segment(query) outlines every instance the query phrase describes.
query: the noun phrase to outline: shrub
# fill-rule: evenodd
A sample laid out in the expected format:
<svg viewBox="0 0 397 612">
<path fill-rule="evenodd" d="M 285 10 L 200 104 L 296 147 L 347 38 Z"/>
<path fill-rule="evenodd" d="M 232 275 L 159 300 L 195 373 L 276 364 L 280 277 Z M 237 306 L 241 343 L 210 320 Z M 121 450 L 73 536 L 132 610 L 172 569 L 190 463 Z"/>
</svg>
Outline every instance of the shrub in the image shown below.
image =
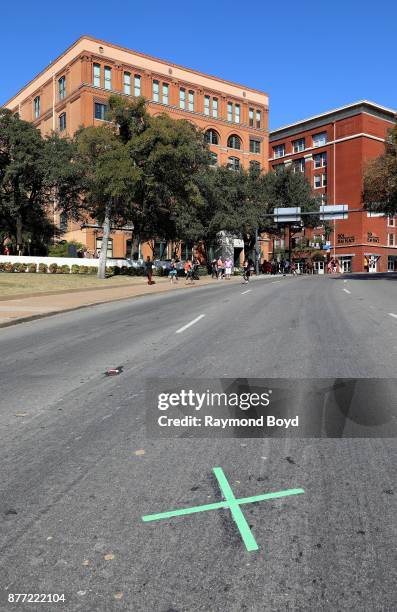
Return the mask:
<svg viewBox="0 0 397 612">
<path fill-rule="evenodd" d="M 74 246 L 77 251 L 81 251 L 85 248 L 81 243 L 74 241 L 70 241 L 62 240 L 56 244 L 49 247 L 48 252 L 48 256 L 61 257 L 69 257 L 69 246 Z"/>
<path fill-rule="evenodd" d="M 92 275 L 97 274 L 98 270 L 98 267 L 94 266 L 89 266 L 88 269 L 88 273 Z"/>
<path fill-rule="evenodd" d="M 5 272 L 5 266 L 6 266 L 5 262 L 0 262 L 0 272 Z"/>
<path fill-rule="evenodd" d="M 61 272 L 65 274 L 69 274 L 70 272 L 70 266 L 66 264 L 65 264 L 61 266 Z"/>
<path fill-rule="evenodd" d="M 24 263 L 20 263 L 19 266 L 18 272 L 23 273 L 25 273 L 26 272 L 28 267 L 27 264 Z"/>
<path fill-rule="evenodd" d="M 14 272 L 14 264 L 10 262 L 7 262 L 5 265 L 5 271 L 8 272 Z"/>
<path fill-rule="evenodd" d="M 18 273 L 20 269 L 20 265 L 22 264 L 18 263 L 15 263 L 11 265 L 13 266 L 13 272 Z"/>
<path fill-rule="evenodd" d="M 105 271 L 106 275 L 110 277 L 114 275 L 114 268 L 112 267 L 106 267 Z"/>
<path fill-rule="evenodd" d="M 34 263 L 30 263 L 28 267 L 28 272 L 31 273 L 36 273 L 37 271 L 37 265 Z"/>
<path fill-rule="evenodd" d="M 38 269 L 39 273 L 46 273 L 48 272 L 48 268 L 47 264 L 43 263 L 39 263 Z"/>
<path fill-rule="evenodd" d="M 79 272 L 79 268 L 80 266 L 76 264 L 73 264 L 71 267 L 71 273 L 74 274 L 78 274 Z"/>
<path fill-rule="evenodd" d="M 80 265 L 82 266 L 79 266 L 79 274 L 87 274 L 88 272 L 88 267 L 84 265 Z"/>
<path fill-rule="evenodd" d="M 49 272 L 53 274 L 57 272 L 58 266 L 58 264 L 57 263 L 53 263 L 49 265 L 48 270 Z"/>
</svg>

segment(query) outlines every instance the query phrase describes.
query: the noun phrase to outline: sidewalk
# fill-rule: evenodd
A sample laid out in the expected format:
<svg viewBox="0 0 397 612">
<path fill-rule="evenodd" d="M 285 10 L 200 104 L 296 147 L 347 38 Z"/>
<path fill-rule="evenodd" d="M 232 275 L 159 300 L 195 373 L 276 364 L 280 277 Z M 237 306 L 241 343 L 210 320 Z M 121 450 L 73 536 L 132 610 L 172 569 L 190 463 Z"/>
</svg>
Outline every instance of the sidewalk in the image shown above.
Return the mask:
<svg viewBox="0 0 397 612">
<path fill-rule="evenodd" d="M 31 320 L 93 305 L 156 293 L 160 293 L 169 291 L 190 290 L 207 285 L 216 285 L 220 283 L 242 283 L 242 276 L 234 276 L 228 281 L 219 281 L 210 277 L 205 276 L 191 284 L 186 284 L 184 278 L 180 278 L 177 283 L 171 284 L 167 277 L 156 277 L 154 285 L 148 286 L 145 277 L 131 277 L 131 284 L 116 287 L 75 290 L 65 292 L 64 290 L 57 293 L 39 295 L 35 293 L 31 295 L 0 300 L 0 328 Z"/>
</svg>

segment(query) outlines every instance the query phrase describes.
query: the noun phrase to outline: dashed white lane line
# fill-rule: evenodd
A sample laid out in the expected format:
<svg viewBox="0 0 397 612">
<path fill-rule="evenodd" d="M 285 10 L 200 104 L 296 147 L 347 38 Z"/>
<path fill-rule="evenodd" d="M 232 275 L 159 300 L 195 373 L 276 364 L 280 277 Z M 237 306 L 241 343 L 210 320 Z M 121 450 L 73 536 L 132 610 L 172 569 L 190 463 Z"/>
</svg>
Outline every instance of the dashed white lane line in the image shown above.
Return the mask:
<svg viewBox="0 0 397 612">
<path fill-rule="evenodd" d="M 177 330 L 176 331 L 175 333 L 181 333 L 196 323 L 200 320 L 205 317 L 205 314 L 202 314 L 200 315 L 188 323 Z"/>
<path fill-rule="evenodd" d="M 343 291 L 348 294 L 351 294 L 351 291 L 347 290 L 349 289 L 344 288 Z"/>
<path fill-rule="evenodd" d="M 388 313 L 389 315 L 390 316 L 397 319 L 397 314 L 392 313 Z"/>
<path fill-rule="evenodd" d="M 253 291 L 250 289 L 247 290 L 241 293 L 241 295 L 243 295 L 247 293 Z"/>
<path fill-rule="evenodd" d="M 271 281 L 271 284 L 278 283 L 282 282 L 279 280 L 276 281 Z"/>
</svg>

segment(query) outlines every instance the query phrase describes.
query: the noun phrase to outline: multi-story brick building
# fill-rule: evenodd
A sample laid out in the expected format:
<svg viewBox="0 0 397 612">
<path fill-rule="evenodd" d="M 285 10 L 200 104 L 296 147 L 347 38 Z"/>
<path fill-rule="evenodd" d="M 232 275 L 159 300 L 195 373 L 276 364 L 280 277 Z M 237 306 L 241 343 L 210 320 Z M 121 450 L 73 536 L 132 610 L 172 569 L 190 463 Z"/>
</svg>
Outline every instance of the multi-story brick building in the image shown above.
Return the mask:
<svg viewBox="0 0 397 612">
<path fill-rule="evenodd" d="M 268 170 L 268 97 L 266 93 L 186 68 L 84 35 L 18 92 L 5 106 L 13 111 L 18 112 L 21 118 L 32 122 L 45 134 L 55 130 L 64 135 L 72 135 L 80 126 L 99 125 L 105 118 L 107 99 L 112 93 L 131 98 L 141 95 L 146 98 L 148 111 L 152 114 L 167 113 L 174 119 L 188 119 L 203 131 L 211 149 L 214 164 L 228 165 L 231 169 L 248 168 L 250 164 L 259 164 L 263 172 Z M 63 238 L 77 240 L 92 250 L 97 250 L 101 242 L 101 231 L 94 228 L 82 228 L 75 224 L 67 224 L 63 218 L 57 220 L 64 232 Z M 128 255 L 131 243 L 131 231 L 117 231 L 112 234 L 109 251 L 112 256 L 121 257 Z M 154 255 L 170 255 L 171 246 L 156 244 Z"/>
<path fill-rule="evenodd" d="M 347 204 L 350 211 L 363 209 L 362 198 L 363 176 L 367 162 L 383 153 L 385 140 L 390 129 L 395 123 L 396 111 L 368 101 L 361 101 L 270 131 L 269 156 L 270 167 L 277 172 L 278 167 L 292 166 L 295 171 L 304 173 L 325 204 Z M 329 257 L 335 253 L 339 261 L 341 271 L 388 271 L 397 270 L 397 240 L 396 219 L 363 211 L 349 213 L 347 219 L 337 220 L 329 238 L 331 248 Z M 316 243 L 324 241 L 323 226 L 305 234 Z M 323 272 L 326 257 L 322 263 L 320 258 L 316 268 Z"/>
</svg>

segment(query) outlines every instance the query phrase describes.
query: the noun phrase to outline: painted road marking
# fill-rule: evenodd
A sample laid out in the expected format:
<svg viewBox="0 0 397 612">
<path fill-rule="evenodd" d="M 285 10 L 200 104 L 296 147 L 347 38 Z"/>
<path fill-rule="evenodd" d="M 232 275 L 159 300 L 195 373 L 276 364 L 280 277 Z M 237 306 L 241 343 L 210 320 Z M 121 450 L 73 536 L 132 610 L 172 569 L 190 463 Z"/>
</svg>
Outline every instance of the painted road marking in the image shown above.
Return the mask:
<svg viewBox="0 0 397 612">
<path fill-rule="evenodd" d="M 259 548 L 247 522 L 241 510 L 240 505 L 289 496 L 305 493 L 303 489 L 293 489 L 263 494 L 245 498 L 235 498 L 234 494 L 221 467 L 214 467 L 213 471 L 217 480 L 225 501 L 165 512 L 149 515 L 142 516 L 143 522 L 148 522 L 201 512 L 220 509 L 230 509 L 233 518 L 238 528 L 247 550 L 250 551 L 258 550 Z"/>
<path fill-rule="evenodd" d="M 271 281 L 271 284 L 278 283 L 282 282 L 279 280 L 276 281 Z"/>
<path fill-rule="evenodd" d="M 247 293 L 253 291 L 250 289 L 248 290 L 247 290 L 241 293 L 243 295 Z"/>
<path fill-rule="evenodd" d="M 193 320 L 188 323 L 182 327 L 178 329 L 175 333 L 181 333 L 196 323 L 204 317 L 205 317 L 205 314 L 201 314 Z"/>
<path fill-rule="evenodd" d="M 389 316 L 393 317 L 397 319 L 397 315 L 393 313 L 389 313 L 388 312 Z"/>
<path fill-rule="evenodd" d="M 351 294 L 351 291 L 347 290 L 349 289 L 344 288 L 343 291 L 348 294 Z"/>
</svg>

